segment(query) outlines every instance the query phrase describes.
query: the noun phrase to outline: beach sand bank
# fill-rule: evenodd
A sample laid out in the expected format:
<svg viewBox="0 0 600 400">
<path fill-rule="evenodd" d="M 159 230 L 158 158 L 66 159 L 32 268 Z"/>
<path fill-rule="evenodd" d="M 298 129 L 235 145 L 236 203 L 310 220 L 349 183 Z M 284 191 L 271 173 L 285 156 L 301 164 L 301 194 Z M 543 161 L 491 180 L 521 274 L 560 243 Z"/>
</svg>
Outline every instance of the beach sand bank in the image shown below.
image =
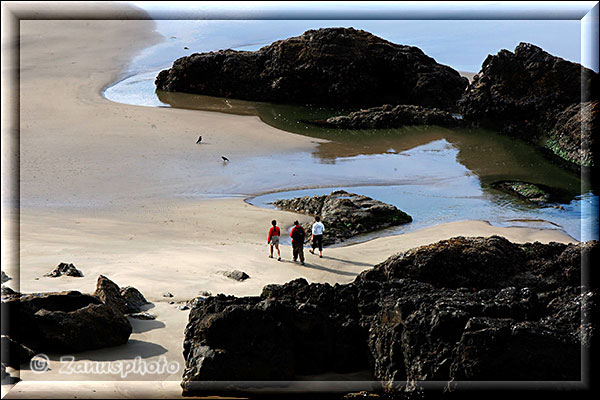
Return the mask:
<svg viewBox="0 0 600 400">
<path fill-rule="evenodd" d="M 20 67 L 20 214 L 5 207 L 2 222 L 18 224 L 19 238 L 3 231 L 3 241 L 18 250 L 18 258 L 2 266 L 13 279 L 6 285 L 24 292 L 75 290 L 93 292 L 98 275 L 102 273 L 121 286 L 135 286 L 155 305 L 148 311 L 156 315 L 156 321 L 133 321 L 134 331 L 127 345 L 74 355 L 80 364 L 92 361 L 127 361 L 139 356 L 149 363 L 162 357 L 183 367 L 182 344 L 188 311 L 178 311 L 177 306 L 205 291 L 238 295 L 258 295 L 264 285 L 304 277 L 310 282 L 348 283 L 363 270 L 402 250 L 456 236 L 486 236 L 497 234 L 516 242 L 574 242 L 562 231 L 525 228 L 499 228 L 482 221 L 464 221 L 445 224 L 398 236 L 381 238 L 351 246 L 326 249 L 323 260 L 306 252 L 307 266 L 291 263 L 291 248 L 282 245 L 282 263 L 267 258 L 266 232 L 273 218 L 285 229 L 296 219 L 307 222 L 310 217 L 253 207 L 239 198 L 196 200 L 172 196 L 181 187 L 214 187 L 223 177 L 212 172 L 223 167 L 220 155 L 238 159 L 289 151 L 308 151 L 318 146 L 319 140 L 278 130 L 253 117 L 167 108 L 150 108 L 112 103 L 101 96 L 104 87 L 122 76 L 132 55 L 160 39 L 152 30 L 152 21 L 86 20 L 21 20 Z M 118 375 L 62 374 L 59 355 L 50 355 L 50 371 L 39 375 L 25 368 L 20 372 L 23 381 L 14 386 L 5 398 L 48 397 L 48 390 L 60 397 L 79 395 L 105 397 L 179 397 L 181 372 L 122 377 Z M 42 276 L 61 262 L 73 263 L 86 275 L 82 278 L 47 278 Z M 221 274 L 234 268 L 248 273 L 251 278 L 243 282 L 232 281 Z M 211 144 L 198 149 L 194 144 L 198 134 L 211 133 Z M 181 160 L 194 160 L 198 173 L 180 168 Z M 66 387 L 54 381 L 77 380 Z M 173 298 L 162 297 L 165 292 L 173 293 Z"/>
</svg>

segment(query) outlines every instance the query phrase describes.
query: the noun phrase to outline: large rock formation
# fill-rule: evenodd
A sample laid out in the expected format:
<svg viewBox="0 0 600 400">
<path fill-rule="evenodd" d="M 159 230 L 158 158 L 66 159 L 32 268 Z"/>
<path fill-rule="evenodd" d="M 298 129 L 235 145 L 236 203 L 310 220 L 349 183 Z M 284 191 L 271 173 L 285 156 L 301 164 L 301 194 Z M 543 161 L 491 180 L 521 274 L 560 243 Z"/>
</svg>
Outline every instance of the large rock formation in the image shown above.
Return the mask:
<svg viewBox="0 0 600 400">
<path fill-rule="evenodd" d="M 353 112 L 347 115 L 332 117 L 322 120 L 306 121 L 315 125 L 329 128 L 348 129 L 386 129 L 397 128 L 409 125 L 435 125 L 447 127 L 456 127 L 462 125 L 462 117 L 453 113 L 435 108 L 429 108 L 411 105 L 392 105 L 386 104 L 386 105 Z"/>
<path fill-rule="evenodd" d="M 337 190 L 328 195 L 299 197 L 300 198 L 276 200 L 273 204 L 281 209 L 320 216 L 325 226 L 325 231 L 323 237 L 323 244 L 330 244 L 350 238 L 357 235 L 374 231 L 379 229 L 411 222 L 412 218 L 407 214 L 392 205 L 384 203 L 366 196 L 347 192 L 343 190 Z M 306 224 L 308 241 L 310 238 L 310 224 Z"/>
<path fill-rule="evenodd" d="M 581 117 L 579 103 L 598 100 L 598 74 L 580 65 L 554 56 L 531 44 L 521 42 L 513 52 L 502 50 L 497 55 L 489 55 L 483 63 L 481 71 L 475 76 L 466 93 L 459 102 L 460 111 L 467 122 L 498 130 L 537 144 L 541 143 L 558 157 L 579 166 L 592 163 L 585 150 L 581 153 L 580 139 L 583 132 L 583 141 L 591 141 L 593 137 L 591 129 L 582 130 L 580 125 Z M 584 105 L 584 119 L 597 118 L 597 103 Z"/>
<path fill-rule="evenodd" d="M 184 355 L 186 362 L 182 384 L 184 396 L 213 394 L 219 386 L 210 381 L 228 381 L 227 391 L 251 391 L 252 385 L 236 385 L 230 381 L 256 381 L 293 380 L 301 376 L 332 372 L 340 373 L 367 370 L 390 391 L 396 384 L 419 381 L 467 381 L 486 380 L 567 381 L 580 379 L 582 346 L 589 351 L 591 336 L 590 314 L 594 295 L 590 288 L 581 288 L 581 261 L 597 254 L 597 242 L 570 245 L 530 243 L 518 245 L 496 236 L 488 238 L 454 238 L 398 254 L 359 275 L 354 282 L 345 285 L 309 284 L 302 278 L 283 285 L 267 285 L 260 296 L 239 298 L 221 295 L 208 298 L 193 305 L 185 332 Z"/>
<path fill-rule="evenodd" d="M 384 104 L 412 104 L 452 109 L 468 84 L 468 80 L 450 67 L 439 64 L 416 47 L 394 44 L 364 31 L 351 28 L 324 28 L 305 32 L 300 36 L 277 41 L 254 52 L 229 50 L 191 55 L 176 60 L 171 68 L 160 72 L 155 81 L 158 90 L 182 92 L 243 99 L 289 103 L 331 105 L 336 107 L 347 106 L 372 106 Z"/>
<path fill-rule="evenodd" d="M 35 352 L 49 352 L 70 353 L 119 345 L 126 343 L 132 331 L 132 327 L 125 315 L 141 311 L 141 306 L 148 303 L 142 294 L 136 289 L 132 287 L 119 288 L 118 285 L 100 274 L 95 293 L 91 295 L 74 291 L 20 294 L 8 288 L 2 287 L 2 315 L 8 319 L 7 324 L 2 324 L 2 347 L 8 349 L 12 362 L 11 367 L 28 361 Z"/>
<path fill-rule="evenodd" d="M 2 303 L 2 314 L 8 316 L 8 324 L 2 326 L 2 334 L 8 336 L 16 342 L 20 343 L 37 352 L 64 352 L 69 353 L 118 345 L 126 343 L 132 331 L 132 327 L 127 319 L 120 311 L 105 304 L 97 297 L 75 291 L 27 294 L 15 294 L 3 296 Z"/>
</svg>

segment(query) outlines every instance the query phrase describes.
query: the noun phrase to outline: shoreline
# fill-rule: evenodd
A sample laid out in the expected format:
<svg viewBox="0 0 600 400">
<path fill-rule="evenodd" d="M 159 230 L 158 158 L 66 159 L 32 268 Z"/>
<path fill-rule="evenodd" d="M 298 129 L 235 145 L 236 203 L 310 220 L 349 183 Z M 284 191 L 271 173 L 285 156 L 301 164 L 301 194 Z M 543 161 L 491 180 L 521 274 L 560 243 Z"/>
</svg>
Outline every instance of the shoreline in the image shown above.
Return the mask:
<svg viewBox="0 0 600 400">
<path fill-rule="evenodd" d="M 301 276 L 312 282 L 347 283 L 363 270 L 402 250 L 454 236 L 487 236 L 500 232 L 511 241 L 572 241 L 566 234 L 552 230 L 494 227 L 483 221 L 460 221 L 337 248 L 327 248 L 321 261 L 307 254 L 307 268 L 289 262 L 291 248 L 282 245 L 283 263 L 267 259 L 266 229 L 274 214 L 282 226 L 312 218 L 282 211 L 268 210 L 246 204 L 245 199 L 231 198 L 196 200 L 162 196 L 174 189 L 168 178 L 170 169 L 178 169 L 180 160 L 191 160 L 203 173 L 191 181 L 200 186 L 222 177 L 210 174 L 223 166 L 211 160 L 226 152 L 239 158 L 315 147 L 319 140 L 274 129 L 254 117 L 168 108 L 152 108 L 114 103 L 101 95 L 108 79 L 124 70 L 133 50 L 155 36 L 147 21 L 39 21 L 22 22 L 21 67 L 21 197 L 41 200 L 39 207 L 22 207 L 19 221 L 14 214 L 9 217 L 20 226 L 20 238 L 10 238 L 20 250 L 20 265 L 11 265 L 5 271 L 13 278 L 7 286 L 27 292 L 73 289 L 91 293 L 100 272 L 121 286 L 135 286 L 153 303 L 158 325 L 132 320 L 134 331 L 127 345 L 78 354 L 78 362 L 97 360 L 119 361 L 140 353 L 146 361 L 157 360 L 162 354 L 170 361 L 182 363 L 183 330 L 189 313 L 175 309 L 177 304 L 195 297 L 201 290 L 239 295 L 256 295 L 267 283 L 283 283 Z M 149 377 L 129 377 L 146 381 L 125 388 L 123 382 L 76 383 L 89 393 L 93 387 L 99 397 L 112 393 L 123 398 L 141 387 L 159 397 L 181 396 L 178 374 Z M 57 389 L 54 380 L 89 380 L 90 375 L 59 376 L 60 361 L 51 361 L 52 370 L 42 376 L 22 369 L 20 381 L 5 398 L 15 398 Z M 69 208 L 57 211 L 51 198 L 83 200 L 88 197 L 112 208 L 107 210 Z M 72 262 L 84 272 L 84 278 L 43 278 L 58 262 Z M 197 136 L 198 127 L 218 133 L 200 158 L 188 143 Z M 218 271 L 240 268 L 252 277 L 243 283 L 226 279 Z M 161 293 L 171 290 L 176 297 L 165 299 Z M 197 171 L 191 168 L 184 172 L 192 175 Z"/>
</svg>

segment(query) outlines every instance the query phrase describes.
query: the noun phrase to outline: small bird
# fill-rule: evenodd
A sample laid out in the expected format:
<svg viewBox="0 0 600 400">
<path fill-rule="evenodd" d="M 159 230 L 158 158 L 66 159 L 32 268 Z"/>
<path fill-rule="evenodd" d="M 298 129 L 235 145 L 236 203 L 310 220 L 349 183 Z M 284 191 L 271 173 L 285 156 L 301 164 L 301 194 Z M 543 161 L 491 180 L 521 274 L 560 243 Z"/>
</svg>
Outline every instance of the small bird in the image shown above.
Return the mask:
<svg viewBox="0 0 600 400">
<path fill-rule="evenodd" d="M 220 157 L 222 158 L 224 162 L 229 162 L 230 161 L 227 157 L 223 156 Z"/>
<path fill-rule="evenodd" d="M 199 136 L 197 141 L 196 144 L 200 144 L 202 140 L 202 136 Z"/>
</svg>

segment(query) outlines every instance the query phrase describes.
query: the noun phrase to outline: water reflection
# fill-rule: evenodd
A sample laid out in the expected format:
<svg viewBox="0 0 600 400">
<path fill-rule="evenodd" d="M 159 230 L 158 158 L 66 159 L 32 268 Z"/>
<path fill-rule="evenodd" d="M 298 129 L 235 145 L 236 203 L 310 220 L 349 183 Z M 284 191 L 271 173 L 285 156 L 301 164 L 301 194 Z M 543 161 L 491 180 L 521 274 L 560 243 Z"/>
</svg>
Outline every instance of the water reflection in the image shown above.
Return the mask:
<svg viewBox="0 0 600 400">
<path fill-rule="evenodd" d="M 563 169 L 549 162 L 538 149 L 522 141 L 513 139 L 488 130 L 478 129 L 449 129 L 432 126 L 415 126 L 396 129 L 362 130 L 351 130 L 329 129 L 314 126 L 304 121 L 343 114 L 349 110 L 292 105 L 275 104 L 179 93 L 157 91 L 158 100 L 173 107 L 223 112 L 245 115 L 257 115 L 266 123 L 280 129 L 305 135 L 331 140 L 318 146 L 314 155 L 321 163 L 334 164 L 340 160 L 365 155 L 388 154 L 400 154 L 408 150 L 440 140 L 444 140 L 459 151 L 455 159 L 480 178 L 484 190 L 497 194 L 489 185 L 497 180 L 521 180 L 546 186 L 555 189 L 561 202 L 567 203 L 583 192 L 580 178 L 577 174 Z M 437 147 L 434 151 L 444 151 Z"/>
</svg>

